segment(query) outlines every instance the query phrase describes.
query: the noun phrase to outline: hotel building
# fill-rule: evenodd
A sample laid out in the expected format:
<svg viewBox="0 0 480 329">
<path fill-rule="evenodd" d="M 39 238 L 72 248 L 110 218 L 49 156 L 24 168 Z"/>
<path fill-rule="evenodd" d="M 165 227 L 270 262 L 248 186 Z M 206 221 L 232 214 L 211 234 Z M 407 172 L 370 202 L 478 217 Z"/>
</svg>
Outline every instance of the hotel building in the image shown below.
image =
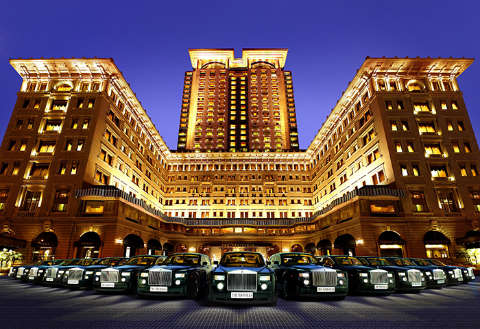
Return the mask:
<svg viewBox="0 0 480 329">
<path fill-rule="evenodd" d="M 0 246 L 19 249 L 28 259 L 43 257 L 98 257 L 182 251 L 199 251 L 217 259 L 227 250 L 256 250 L 267 256 L 278 251 L 306 251 L 317 254 L 395 255 L 465 259 L 475 262 L 480 250 L 480 153 L 457 79 L 473 60 L 446 58 L 367 58 L 359 69 L 307 149 L 299 150 L 293 91 L 292 74 L 284 69 L 287 49 L 244 49 L 238 60 L 230 49 L 190 49 L 192 70 L 185 73 L 177 151 L 169 149 L 122 74 L 111 59 L 14 59 L 9 62 L 23 79 L 0 150 Z"/>
</svg>

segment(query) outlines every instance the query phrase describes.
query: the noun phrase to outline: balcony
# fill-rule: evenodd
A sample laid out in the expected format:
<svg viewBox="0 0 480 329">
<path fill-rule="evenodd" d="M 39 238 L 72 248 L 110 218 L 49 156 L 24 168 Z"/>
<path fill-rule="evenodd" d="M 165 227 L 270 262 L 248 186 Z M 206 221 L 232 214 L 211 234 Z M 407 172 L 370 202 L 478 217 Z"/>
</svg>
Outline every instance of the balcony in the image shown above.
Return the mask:
<svg viewBox="0 0 480 329">
<path fill-rule="evenodd" d="M 233 226 L 293 226 L 301 224 L 311 224 L 320 216 L 328 212 L 337 206 L 357 197 L 388 196 L 403 197 L 406 193 L 402 190 L 379 186 L 365 186 L 359 189 L 356 189 L 333 201 L 325 207 L 315 213 L 310 217 L 288 218 L 203 218 L 199 219 L 193 218 L 171 217 L 167 216 L 159 210 L 148 205 L 142 200 L 132 196 L 112 186 L 97 186 L 90 188 L 77 190 L 75 193 L 76 198 L 89 197 L 96 197 L 120 199 L 141 207 L 147 212 L 154 216 L 158 217 L 162 222 L 174 224 L 178 224 L 190 227 L 206 226 L 210 227 Z"/>
</svg>

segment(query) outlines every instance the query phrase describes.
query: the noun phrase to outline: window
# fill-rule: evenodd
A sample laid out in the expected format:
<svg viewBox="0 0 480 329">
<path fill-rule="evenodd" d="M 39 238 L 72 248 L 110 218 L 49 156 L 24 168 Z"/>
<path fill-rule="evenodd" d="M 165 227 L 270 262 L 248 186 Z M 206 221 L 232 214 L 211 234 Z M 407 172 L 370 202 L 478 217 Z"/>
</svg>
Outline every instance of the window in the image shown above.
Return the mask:
<svg viewBox="0 0 480 329">
<path fill-rule="evenodd" d="M 431 155 L 441 155 L 442 153 L 441 148 L 439 144 L 426 144 L 424 148 L 425 149 L 425 153 L 427 157 Z"/>
<path fill-rule="evenodd" d="M 67 109 L 67 101 L 65 100 L 55 100 L 52 102 L 51 109 L 53 111 L 66 111 Z"/>
<path fill-rule="evenodd" d="M 7 150 L 10 151 L 14 151 L 16 143 L 16 141 L 14 140 L 10 140 L 10 142 L 9 142 Z"/>
<path fill-rule="evenodd" d="M 459 144 L 455 142 L 451 144 L 453 145 L 452 146 L 454 153 L 460 153 L 460 151 Z"/>
<path fill-rule="evenodd" d="M 71 173 L 69 174 L 73 175 L 76 175 L 78 170 L 79 163 L 80 162 L 75 160 L 73 161 L 72 162 Z"/>
<path fill-rule="evenodd" d="M 418 112 L 430 112 L 430 107 L 427 101 L 423 103 L 414 103 L 413 108 L 415 113 Z"/>
<path fill-rule="evenodd" d="M 25 211 L 35 211 L 36 207 L 37 209 L 41 198 L 41 192 L 37 191 L 26 191 L 26 192 L 21 209 Z"/>
<path fill-rule="evenodd" d="M 23 120 L 17 120 L 16 127 L 16 129 L 22 129 L 23 125 Z"/>
<path fill-rule="evenodd" d="M 400 167 L 402 176 L 408 176 L 408 172 L 407 167 L 406 165 L 401 165 Z"/>
<path fill-rule="evenodd" d="M 93 108 L 95 103 L 95 99 L 89 99 L 88 102 L 88 106 L 87 106 L 89 109 Z"/>
<path fill-rule="evenodd" d="M 66 142 L 65 147 L 65 151 L 71 151 L 73 146 L 73 140 L 69 139 L 67 139 Z"/>
<path fill-rule="evenodd" d="M 466 167 L 465 165 L 461 165 L 459 166 L 460 168 L 460 173 L 462 177 L 463 177 L 467 176 L 467 172 Z"/>
<path fill-rule="evenodd" d="M 419 166 L 417 165 L 412 165 L 412 169 L 414 177 L 415 176 L 419 176 L 420 174 Z"/>
<path fill-rule="evenodd" d="M 448 177 L 447 167 L 444 165 L 432 165 L 431 168 L 431 172 L 432 178 L 444 178 Z"/>
<path fill-rule="evenodd" d="M 77 147 L 77 151 L 82 151 L 85 141 L 83 140 L 78 140 Z"/>
<path fill-rule="evenodd" d="M 71 129 L 77 129 L 78 127 L 78 119 L 74 119 L 72 120 Z"/>
<path fill-rule="evenodd" d="M 27 142 L 24 140 L 23 139 L 20 143 L 20 146 L 19 151 L 25 151 L 27 146 Z"/>
<path fill-rule="evenodd" d="M 420 134 L 429 133 L 436 133 L 436 131 L 435 126 L 433 122 L 419 122 L 418 125 Z"/>
<path fill-rule="evenodd" d="M 68 197 L 69 191 L 67 190 L 57 190 L 55 193 L 52 210 L 54 212 L 65 212 L 68 202 Z"/>
<path fill-rule="evenodd" d="M 456 110 L 460 109 L 458 107 L 458 105 L 456 101 L 452 101 L 451 104 L 452 110 Z"/>
<path fill-rule="evenodd" d="M 8 163 L 6 162 L 2 162 L 0 166 L 0 175 L 7 175 Z"/>
<path fill-rule="evenodd" d="M 49 165 L 48 163 L 33 163 L 31 168 L 29 176 L 32 177 L 40 178 L 44 178 L 46 179 L 48 175 Z"/>
<path fill-rule="evenodd" d="M 55 141 L 40 141 L 38 149 L 38 153 L 53 153 L 55 149 L 55 145 L 56 145 Z"/>
<path fill-rule="evenodd" d="M 385 106 L 387 110 L 393 110 L 393 105 L 392 101 L 385 101 Z"/>
<path fill-rule="evenodd" d="M 20 167 L 20 162 L 14 162 L 13 166 L 12 175 L 14 175 L 14 176 L 18 175 Z"/>
<path fill-rule="evenodd" d="M 403 101 L 397 101 L 397 110 L 404 110 L 404 106 Z"/>
<path fill-rule="evenodd" d="M 34 120 L 30 119 L 29 118 L 27 125 L 27 129 L 29 129 L 29 130 L 33 128 Z"/>
<path fill-rule="evenodd" d="M 67 166 L 67 161 L 61 161 L 60 164 L 58 172 L 59 175 L 64 175 L 66 174 Z"/>
<path fill-rule="evenodd" d="M 89 119 L 84 119 L 82 125 L 82 129 L 88 129 L 89 123 Z"/>
<path fill-rule="evenodd" d="M 440 208 L 441 208 L 447 213 L 451 213 L 458 212 L 458 208 L 455 200 L 453 191 L 449 190 L 440 190 L 436 192 L 438 197 Z"/>
<path fill-rule="evenodd" d="M 442 101 L 441 104 L 441 109 L 443 110 L 447 110 L 448 109 L 446 101 Z"/>
<path fill-rule="evenodd" d="M 472 191 L 471 193 L 471 197 L 474 209 L 476 212 L 480 212 L 480 191 Z"/>
<path fill-rule="evenodd" d="M 411 153 L 415 152 L 414 147 L 414 146 L 413 142 L 407 142 L 407 150 L 410 154 Z"/>
<path fill-rule="evenodd" d="M 397 123 L 395 121 L 391 121 L 391 130 L 393 131 L 397 131 Z"/>
<path fill-rule="evenodd" d="M 95 180 L 100 183 L 104 185 L 108 185 L 109 177 L 109 176 L 98 170 L 96 170 L 95 176 Z"/>
<path fill-rule="evenodd" d="M 394 143 L 396 152 L 402 152 L 403 150 L 402 151 L 402 146 L 400 142 L 396 142 Z"/>
<path fill-rule="evenodd" d="M 457 130 L 461 132 L 465 130 L 465 127 L 463 122 L 462 121 L 458 121 L 457 126 L 458 128 L 459 129 Z"/>
<path fill-rule="evenodd" d="M 464 143 L 464 147 L 465 153 L 471 153 L 471 147 L 469 143 Z"/>
<path fill-rule="evenodd" d="M 476 176 L 478 175 L 478 171 L 476 166 L 475 165 L 471 165 L 471 174 L 472 176 Z"/>
<path fill-rule="evenodd" d="M 413 207 L 413 211 L 416 212 L 424 212 L 428 211 L 424 193 L 420 191 L 416 191 L 414 193 L 412 190 L 411 195 L 411 199 Z"/>
</svg>

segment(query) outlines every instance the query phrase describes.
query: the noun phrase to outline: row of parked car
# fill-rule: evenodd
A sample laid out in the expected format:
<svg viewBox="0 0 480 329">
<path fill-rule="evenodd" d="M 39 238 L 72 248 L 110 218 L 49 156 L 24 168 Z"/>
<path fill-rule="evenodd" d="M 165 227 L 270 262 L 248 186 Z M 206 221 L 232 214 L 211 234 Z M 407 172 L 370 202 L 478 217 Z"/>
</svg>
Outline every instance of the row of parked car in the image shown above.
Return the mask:
<svg viewBox="0 0 480 329">
<path fill-rule="evenodd" d="M 388 294 L 400 291 L 418 291 L 429 288 L 438 288 L 470 282 L 476 278 L 472 268 L 445 265 L 440 260 L 386 257 L 314 256 L 307 253 L 291 252 L 273 254 L 267 262 L 259 252 L 226 252 L 219 261 L 212 262 L 207 255 L 196 253 L 177 253 L 168 257 L 151 255 L 135 256 L 130 258 L 112 257 L 97 259 L 73 259 L 44 261 L 36 264 L 12 267 L 8 276 L 23 281 L 47 286 L 94 289 L 101 292 L 133 292 L 141 296 L 181 296 L 196 298 L 206 295 L 211 303 L 256 303 L 276 304 L 277 295 L 287 299 L 300 297 L 333 298 L 342 299 L 349 294 Z"/>
</svg>

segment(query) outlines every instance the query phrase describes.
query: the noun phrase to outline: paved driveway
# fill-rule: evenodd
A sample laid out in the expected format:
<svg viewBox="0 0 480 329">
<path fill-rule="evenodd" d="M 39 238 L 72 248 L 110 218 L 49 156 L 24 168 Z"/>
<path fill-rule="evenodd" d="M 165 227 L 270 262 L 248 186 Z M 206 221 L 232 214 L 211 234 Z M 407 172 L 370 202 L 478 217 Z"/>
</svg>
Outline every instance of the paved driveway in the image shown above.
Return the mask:
<svg viewBox="0 0 480 329">
<path fill-rule="evenodd" d="M 385 297 L 367 296 L 348 296 L 344 301 L 287 301 L 280 298 L 276 307 L 260 306 L 243 307 L 215 306 L 205 306 L 203 301 L 198 302 L 184 299 L 169 300 L 139 299 L 132 295 L 113 295 L 98 294 L 93 291 L 72 291 L 65 289 L 29 285 L 5 278 L 0 278 L 0 327 L 5 329 L 16 328 L 85 328 L 89 329 L 96 328 L 216 328 L 220 329 L 229 328 L 325 328 L 329 327 L 352 328 L 480 328 L 480 281 L 464 285 L 451 287 L 440 290 L 427 290 L 418 294 L 397 294 Z"/>
</svg>

